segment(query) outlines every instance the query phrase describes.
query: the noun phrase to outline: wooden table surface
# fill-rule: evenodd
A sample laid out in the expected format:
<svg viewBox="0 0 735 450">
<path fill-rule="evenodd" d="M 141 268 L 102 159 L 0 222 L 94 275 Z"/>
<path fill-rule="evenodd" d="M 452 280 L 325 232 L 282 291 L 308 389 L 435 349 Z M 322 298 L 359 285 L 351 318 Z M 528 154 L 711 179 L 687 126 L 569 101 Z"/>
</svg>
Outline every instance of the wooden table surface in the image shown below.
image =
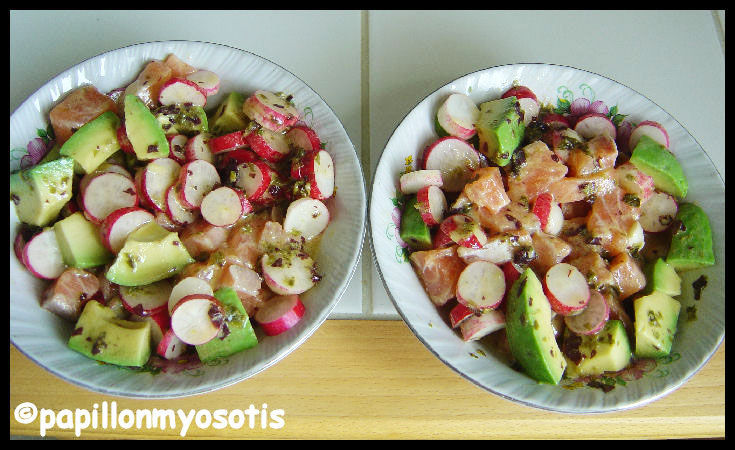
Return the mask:
<svg viewBox="0 0 735 450">
<path fill-rule="evenodd" d="M 63 409 L 93 411 L 93 404 L 116 403 L 117 410 L 129 409 L 216 410 L 247 409 L 251 404 L 260 409 L 265 402 L 269 411 L 284 409 L 283 427 L 279 429 L 243 426 L 239 429 L 200 428 L 192 424 L 186 433 L 187 438 L 284 439 L 508 439 L 725 438 L 725 357 L 724 344 L 702 370 L 678 390 L 646 406 L 622 412 L 590 415 L 576 415 L 547 412 L 519 405 L 487 393 L 455 373 L 432 355 L 401 321 L 328 320 L 311 338 L 279 363 L 254 377 L 213 393 L 173 400 L 133 400 L 100 395 L 67 383 L 44 371 L 11 346 L 10 351 L 10 436 L 39 436 L 39 419 L 25 426 L 14 419 L 14 409 L 25 401 L 60 414 Z M 181 430 L 178 424 L 174 429 L 145 428 L 81 430 L 81 437 L 102 439 L 177 438 Z M 74 431 L 54 427 L 47 432 L 47 437 L 74 438 Z"/>
</svg>

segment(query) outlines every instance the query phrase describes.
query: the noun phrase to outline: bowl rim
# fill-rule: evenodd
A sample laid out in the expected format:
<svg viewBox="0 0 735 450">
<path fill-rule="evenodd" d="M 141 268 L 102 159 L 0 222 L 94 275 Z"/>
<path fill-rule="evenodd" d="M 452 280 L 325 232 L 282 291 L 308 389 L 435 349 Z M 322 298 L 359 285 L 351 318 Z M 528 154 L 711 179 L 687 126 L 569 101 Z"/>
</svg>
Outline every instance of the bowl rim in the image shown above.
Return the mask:
<svg viewBox="0 0 735 450">
<path fill-rule="evenodd" d="M 258 54 L 229 45 L 206 41 L 181 39 L 183 40 L 159 40 L 134 43 L 99 53 L 84 59 L 61 71 L 49 79 L 33 92 L 11 113 L 10 118 L 26 106 L 37 93 L 81 65 L 99 57 L 137 47 L 156 45 L 176 44 L 210 46 L 218 47 L 250 55 L 288 74 L 308 88 L 327 108 L 338 124 L 353 152 L 360 179 L 359 188 L 359 198 L 363 205 L 359 212 L 362 216 L 356 252 L 352 255 L 350 263 L 351 267 L 338 289 L 333 299 L 313 324 L 296 340 L 281 348 L 272 359 L 254 370 L 249 369 L 248 375 L 239 374 L 217 383 L 209 383 L 196 389 L 185 392 L 175 392 L 163 394 L 122 393 L 101 386 L 94 387 L 67 376 L 49 367 L 23 350 L 14 340 L 11 334 L 10 342 L 18 351 L 41 368 L 63 380 L 92 392 L 123 398 L 140 399 L 173 399 L 201 395 L 228 387 L 250 378 L 273 366 L 298 348 L 322 326 L 344 295 L 357 270 L 367 231 L 368 200 L 364 170 L 356 149 L 340 118 L 326 100 L 307 83 L 288 69 Z"/>
<path fill-rule="evenodd" d="M 388 145 L 393 138 L 396 132 L 410 114 L 423 102 L 441 90 L 466 77 L 499 68 L 518 66 L 545 66 L 561 68 L 590 74 L 620 85 L 641 96 L 671 117 L 694 141 L 705 156 L 718 175 L 720 184 L 725 191 L 725 184 L 721 174 L 708 154 L 692 134 L 673 116 L 651 99 L 632 88 L 609 77 L 587 70 L 568 65 L 536 62 L 530 63 L 519 62 L 491 66 L 466 73 L 449 81 L 427 94 L 412 106 L 397 123 L 384 145 L 374 171 L 368 199 L 368 233 L 372 259 L 380 278 L 386 293 L 403 321 L 409 328 L 415 337 L 440 361 L 455 372 L 478 387 L 511 402 L 533 408 L 552 412 L 579 415 L 594 415 L 631 410 L 653 402 L 662 398 L 677 390 L 701 370 L 710 360 L 723 344 L 725 337 L 724 329 L 717 344 L 709 355 L 705 357 L 695 369 L 688 374 L 655 395 L 645 397 L 639 400 L 604 409 L 594 410 L 576 410 L 572 408 L 553 407 L 519 399 L 496 391 L 474 379 L 453 365 L 440 355 L 414 327 L 409 321 L 390 290 L 378 260 L 374 241 L 372 217 L 372 204 L 378 170 L 385 156 Z"/>
</svg>

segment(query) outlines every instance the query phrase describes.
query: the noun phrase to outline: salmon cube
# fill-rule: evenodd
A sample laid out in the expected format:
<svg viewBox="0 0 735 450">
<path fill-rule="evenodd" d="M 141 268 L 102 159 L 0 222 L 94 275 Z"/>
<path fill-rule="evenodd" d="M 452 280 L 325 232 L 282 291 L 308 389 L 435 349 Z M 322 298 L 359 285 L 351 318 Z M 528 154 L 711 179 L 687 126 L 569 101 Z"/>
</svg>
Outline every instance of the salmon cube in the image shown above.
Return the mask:
<svg viewBox="0 0 735 450">
<path fill-rule="evenodd" d="M 41 302 L 41 307 L 71 322 L 75 322 L 80 316 L 84 306 L 93 296 L 103 296 L 99 293 L 100 283 L 96 275 L 81 269 L 75 268 L 68 268 L 47 288 L 42 297 Z"/>
<path fill-rule="evenodd" d="M 536 141 L 518 150 L 519 154 L 513 158 L 521 158 L 520 164 L 511 168 L 511 172 L 508 178 L 508 196 L 515 201 L 523 200 L 532 201 L 540 194 L 546 191 L 551 184 L 563 179 L 567 173 L 568 169 L 549 149 L 543 141 Z"/>
<path fill-rule="evenodd" d="M 617 148 L 614 140 L 606 134 L 594 137 L 586 143 L 586 149 L 576 148 L 570 151 L 567 163 L 569 170 L 569 174 L 574 177 L 585 176 L 604 170 L 613 168 L 618 154 Z"/>
<path fill-rule="evenodd" d="M 493 214 L 485 208 L 479 209 L 479 220 L 481 225 L 489 230 L 493 233 L 512 233 L 522 229 L 526 230 L 529 233 L 534 233 L 540 230 L 541 227 L 539 218 L 534 213 L 530 211 L 527 204 L 514 201 L 497 213 Z"/>
<path fill-rule="evenodd" d="M 198 259 L 211 253 L 217 250 L 227 241 L 228 229 L 214 226 L 202 219 L 200 219 L 185 227 L 179 234 L 181 241 L 189 253 L 193 258 Z"/>
<path fill-rule="evenodd" d="M 55 137 L 57 144 L 62 145 L 70 138 L 72 134 L 85 124 L 100 116 L 104 112 L 111 111 L 117 114 L 118 110 L 117 106 L 111 98 L 99 92 L 95 86 L 87 85 L 78 88 L 71 92 L 58 104 L 49 112 L 49 118 L 54 131 Z"/>
<path fill-rule="evenodd" d="M 495 214 L 510 203 L 510 199 L 506 193 L 504 188 L 500 170 L 497 166 L 478 169 L 473 172 L 473 181 L 465 185 L 463 193 L 469 201 L 480 207 L 487 208 L 491 213 Z"/>
<path fill-rule="evenodd" d="M 627 251 L 630 244 L 631 234 L 635 229 L 640 213 L 640 209 L 625 202 L 623 190 L 616 188 L 613 192 L 596 197 L 587 220 L 587 228 L 593 238 L 598 238 L 602 246 L 612 257 Z"/>
<path fill-rule="evenodd" d="M 612 169 L 607 169 L 588 176 L 574 177 L 566 177 L 553 183 L 548 186 L 548 192 L 553 195 L 554 199 L 560 203 L 566 203 L 579 201 L 588 199 L 611 192 L 616 186 Z"/>
<path fill-rule="evenodd" d="M 464 262 L 457 254 L 457 246 L 443 248 L 434 250 L 418 251 L 411 254 L 410 260 L 419 278 L 432 302 L 437 306 L 442 306 L 455 297 L 456 285 L 459 277 L 465 266 Z"/>
<path fill-rule="evenodd" d="M 538 272 L 544 274 L 553 266 L 563 261 L 571 252 L 571 246 L 561 238 L 551 235 L 539 231 L 533 234 L 532 239 L 533 245 L 536 255 L 536 257 L 531 264 L 532 268 Z"/>
<path fill-rule="evenodd" d="M 615 286 L 616 283 L 609 269 L 606 261 L 596 252 L 590 251 L 583 255 L 568 260 L 567 262 L 578 269 L 586 278 L 591 286 L 596 289 L 605 286 Z"/>
<path fill-rule="evenodd" d="M 218 280 L 218 287 L 229 287 L 235 290 L 239 294 L 243 294 L 254 297 L 258 295 L 262 285 L 262 279 L 258 273 L 247 267 L 236 264 L 228 264 L 223 270 L 221 275 Z"/>
<path fill-rule="evenodd" d="M 626 252 L 618 255 L 614 258 L 610 265 L 610 271 L 617 285 L 618 291 L 620 292 L 619 299 L 623 300 L 640 291 L 646 286 L 646 280 L 643 272 L 635 259 Z"/>
<path fill-rule="evenodd" d="M 184 78 L 188 75 L 197 71 L 197 69 L 185 62 L 180 59 L 174 54 L 170 54 L 165 58 L 166 59 L 162 62 L 172 70 L 171 77 L 174 78 Z"/>
<path fill-rule="evenodd" d="M 161 88 L 168 80 L 172 78 L 173 70 L 163 62 L 155 60 L 147 64 L 138 76 L 136 80 L 126 87 L 124 94 L 120 97 L 119 106 L 124 100 L 125 95 L 134 95 L 138 97 L 150 108 L 156 107 L 160 104 L 158 100 Z"/>
</svg>

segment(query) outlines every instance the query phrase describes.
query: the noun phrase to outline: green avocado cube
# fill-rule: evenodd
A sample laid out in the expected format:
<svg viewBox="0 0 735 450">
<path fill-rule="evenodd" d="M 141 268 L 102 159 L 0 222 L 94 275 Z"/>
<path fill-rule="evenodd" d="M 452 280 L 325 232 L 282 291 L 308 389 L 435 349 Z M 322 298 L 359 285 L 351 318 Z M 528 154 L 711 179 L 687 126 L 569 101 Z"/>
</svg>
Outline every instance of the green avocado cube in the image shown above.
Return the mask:
<svg viewBox="0 0 735 450">
<path fill-rule="evenodd" d="M 423 220 L 420 212 L 416 195 L 410 195 L 405 202 L 401 219 L 399 234 L 401 240 L 408 244 L 411 249 L 416 250 L 427 250 L 432 248 L 432 240 L 430 228 Z"/>
<path fill-rule="evenodd" d="M 654 262 L 647 264 L 644 269 L 646 281 L 646 285 L 643 292 L 648 295 L 654 291 L 659 291 L 670 296 L 677 296 L 681 294 L 681 280 L 675 269 L 661 258 L 659 258 Z"/>
<path fill-rule="evenodd" d="M 688 181 L 679 162 L 673 154 L 665 147 L 648 136 L 642 136 L 634 149 L 630 158 L 630 162 L 643 173 L 652 177 L 656 188 L 679 198 L 685 198 L 688 190 Z"/>
<path fill-rule="evenodd" d="M 491 101 L 480 104 L 480 116 L 475 126 L 479 140 L 479 151 L 489 158 L 492 162 L 499 166 L 505 166 L 510 162 L 514 152 L 522 142 L 525 130 L 525 125 L 520 110 L 520 106 L 517 98 L 512 96 L 505 98 Z"/>
<path fill-rule="evenodd" d="M 249 348 L 256 346 L 258 342 L 255 332 L 245 309 L 237 294 L 232 288 L 225 287 L 215 291 L 214 296 L 224 305 L 226 319 L 218 336 L 206 343 L 195 347 L 200 360 L 206 362 L 227 357 Z"/>
<path fill-rule="evenodd" d="M 128 139 L 132 146 L 138 160 L 150 160 L 169 156 L 169 144 L 163 129 L 157 119 L 140 98 L 134 95 L 126 95 L 124 99 L 125 123 L 125 127 Z"/>
<path fill-rule="evenodd" d="M 55 223 L 54 228 L 64 262 L 69 266 L 84 269 L 103 265 L 112 260 L 113 254 L 103 245 L 99 228 L 85 218 L 81 212 L 76 212 Z"/>
<path fill-rule="evenodd" d="M 160 126 L 166 134 L 183 134 L 190 136 L 209 131 L 208 119 L 205 111 L 201 106 L 182 104 L 177 104 L 160 107 L 154 111 L 154 115 Z"/>
<path fill-rule="evenodd" d="M 654 358 L 669 355 L 677 327 L 677 323 L 681 305 L 678 301 L 659 291 L 655 291 L 651 294 L 634 300 L 634 311 L 635 319 L 634 323 L 635 335 L 635 355 L 640 358 Z"/>
<path fill-rule="evenodd" d="M 600 375 L 606 372 L 615 372 L 623 369 L 629 364 L 632 355 L 630 343 L 623 323 L 619 320 L 609 320 L 599 332 L 594 334 L 576 337 L 571 331 L 565 329 L 565 339 L 577 338 L 582 339 L 578 347 L 581 357 L 581 361 L 577 364 L 566 357 L 568 365 L 566 376 L 573 379 L 581 376 Z"/>
<path fill-rule="evenodd" d="M 245 99 L 243 95 L 238 92 L 233 91 L 228 96 L 219 106 L 213 115 L 210 121 L 211 125 L 211 131 L 216 135 L 221 135 L 245 129 L 248 125 L 249 121 L 242 110 Z"/>
<path fill-rule="evenodd" d="M 120 124 L 120 119 L 113 111 L 107 111 L 84 125 L 69 138 L 60 148 L 60 155 L 73 158 L 83 173 L 91 173 L 109 157 L 121 148 L 117 140 L 117 129 Z"/>
<path fill-rule="evenodd" d="M 689 270 L 711 266 L 715 264 L 712 234 L 709 220 L 702 208 L 692 203 L 680 203 L 674 224 L 674 232 L 666 259 L 667 263 L 677 270 Z"/>
<path fill-rule="evenodd" d="M 10 197 L 15 206 L 16 213 L 20 221 L 41 227 L 46 226 L 57 217 L 62 208 L 72 197 L 72 192 L 74 160 L 70 158 L 62 158 L 40 164 L 19 172 L 10 175 Z"/>
</svg>

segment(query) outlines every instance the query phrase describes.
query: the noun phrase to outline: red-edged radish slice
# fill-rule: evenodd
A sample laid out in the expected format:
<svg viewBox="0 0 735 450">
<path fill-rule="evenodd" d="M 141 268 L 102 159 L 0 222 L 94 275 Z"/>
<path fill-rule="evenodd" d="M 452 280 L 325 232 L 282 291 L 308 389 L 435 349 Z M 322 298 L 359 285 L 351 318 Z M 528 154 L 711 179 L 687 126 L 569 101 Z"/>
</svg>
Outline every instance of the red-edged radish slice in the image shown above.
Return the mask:
<svg viewBox="0 0 735 450">
<path fill-rule="evenodd" d="M 13 248 L 16 256 L 19 261 L 23 264 L 23 255 L 24 249 L 28 242 L 37 234 L 43 230 L 23 224 L 22 223 L 18 230 L 14 240 L 14 244 Z"/>
<path fill-rule="evenodd" d="M 644 135 L 648 136 L 653 140 L 667 148 L 669 148 L 669 142 L 670 144 L 669 136 L 665 128 L 658 122 L 646 120 L 638 124 L 632 131 L 628 143 L 628 148 L 632 151 L 635 147 L 640 139 Z"/>
<path fill-rule="evenodd" d="M 198 211 L 194 209 L 190 209 L 184 206 L 181 200 L 180 185 L 171 185 L 166 192 L 166 207 L 165 211 L 168 218 L 175 226 L 184 226 L 193 223 L 198 217 Z"/>
<path fill-rule="evenodd" d="M 154 220 L 154 216 L 148 211 L 142 208 L 136 207 L 120 208 L 114 211 L 106 217 L 100 229 L 103 243 L 108 249 L 114 253 L 118 253 L 122 248 L 128 235 L 143 225 Z"/>
<path fill-rule="evenodd" d="M 233 164 L 237 165 L 243 163 L 252 162 L 258 160 L 258 156 L 251 150 L 246 148 L 242 148 L 224 153 L 220 161 L 220 168 L 231 168 L 230 165 Z"/>
<path fill-rule="evenodd" d="M 190 295 L 201 294 L 208 296 L 213 296 L 213 290 L 210 284 L 206 281 L 197 277 L 185 277 L 173 286 L 169 295 L 168 304 L 168 312 L 171 313 L 178 302 L 183 298 Z"/>
<path fill-rule="evenodd" d="M 211 163 L 204 160 L 194 160 L 182 166 L 179 175 L 179 183 L 181 187 L 179 194 L 182 205 L 186 208 L 191 209 L 199 208 L 204 197 L 208 193 L 221 183 L 220 177 L 215 166 Z"/>
<path fill-rule="evenodd" d="M 456 328 L 462 323 L 476 313 L 463 304 L 458 302 L 450 311 L 449 315 L 451 327 Z"/>
<path fill-rule="evenodd" d="M 206 106 L 207 95 L 206 91 L 195 82 L 182 78 L 172 78 L 164 83 L 160 91 L 158 100 L 160 104 L 165 106 L 179 104 L 190 104 L 202 107 Z"/>
<path fill-rule="evenodd" d="M 236 222 L 244 215 L 252 211 L 253 207 L 248 201 L 243 193 L 238 190 L 228 187 L 223 186 L 213 190 L 206 195 L 201 202 L 200 211 L 203 218 L 209 223 L 215 226 L 222 227 L 230 226 Z"/>
<path fill-rule="evenodd" d="M 262 202 L 272 198 L 268 190 L 273 179 L 277 177 L 277 173 L 272 169 L 263 161 L 253 161 L 253 162 L 242 164 L 238 166 L 237 187 L 243 190 L 249 200 L 257 202 Z"/>
<path fill-rule="evenodd" d="M 30 239 L 24 247 L 22 254 L 22 261 L 26 267 L 34 276 L 44 279 L 56 279 L 62 274 L 66 267 L 55 234 L 54 228 L 50 227 L 44 230 Z"/>
<path fill-rule="evenodd" d="M 128 177 L 114 172 L 105 172 L 95 177 L 87 184 L 85 189 L 81 193 L 84 212 L 91 221 L 97 224 L 101 224 L 108 215 L 114 211 L 121 208 L 136 206 L 138 203 L 138 197 L 134 181 Z"/>
<path fill-rule="evenodd" d="M 440 228 L 437 229 L 432 241 L 432 245 L 434 249 L 442 248 L 454 245 L 454 242 L 449 235 L 444 232 Z M 465 247 L 460 247 L 463 248 Z"/>
<path fill-rule="evenodd" d="M 278 335 L 288 330 L 298 323 L 302 318 L 305 312 L 305 308 L 298 295 L 284 295 L 270 298 L 256 313 L 254 319 L 262 328 L 266 335 L 271 336 Z"/>
<path fill-rule="evenodd" d="M 513 96 L 519 99 L 525 98 L 529 98 L 538 101 L 537 97 L 531 89 L 526 86 L 518 85 L 520 86 L 514 86 L 510 88 L 501 95 L 501 98 L 505 98 Z"/>
<path fill-rule="evenodd" d="M 184 164 L 186 161 L 186 155 L 185 150 L 188 140 L 188 136 L 181 134 L 174 134 L 166 136 L 169 143 L 170 152 L 169 153 L 169 158 L 170 158 L 179 164 Z"/>
<path fill-rule="evenodd" d="M 132 178 L 129 172 L 125 168 L 118 164 L 114 163 L 103 163 L 94 171 L 90 173 L 85 175 L 80 179 L 78 189 L 79 192 L 83 192 L 91 181 L 96 177 L 104 173 L 116 173 L 124 176 L 130 178 Z M 137 192 L 137 185 L 136 190 Z"/>
<path fill-rule="evenodd" d="M 536 96 L 531 89 L 525 86 L 514 86 L 505 92 L 500 98 L 505 98 L 513 96 L 517 98 L 519 103 L 520 108 L 524 116 L 524 122 L 527 126 L 532 120 L 532 119 L 538 116 L 540 110 L 540 106 Z"/>
<path fill-rule="evenodd" d="M 578 118 L 573 130 L 586 139 L 590 139 L 596 136 L 606 134 L 614 139 L 617 132 L 616 128 L 612 121 L 603 114 L 595 113 L 588 113 Z"/>
<path fill-rule="evenodd" d="M 422 219 L 427 225 L 431 226 L 438 225 L 442 220 L 447 209 L 447 202 L 444 193 L 439 187 L 433 186 L 427 186 L 417 191 L 417 202 Z"/>
<path fill-rule="evenodd" d="M 458 93 L 453 93 L 447 98 L 438 109 L 436 119 L 438 125 L 445 134 L 465 140 L 469 139 L 475 135 L 476 131 L 474 126 L 480 116 L 480 112 L 475 102 L 466 95 Z"/>
<path fill-rule="evenodd" d="M 639 221 L 644 231 L 656 233 L 666 230 L 673 221 L 678 211 L 678 206 L 676 200 L 671 195 L 661 192 L 655 192 L 646 202 L 641 205 Z"/>
<path fill-rule="evenodd" d="M 270 162 L 275 163 L 280 161 L 289 155 L 291 151 L 287 138 L 284 134 L 273 132 L 264 128 L 250 132 L 245 138 L 248 144 L 252 150 L 264 159 Z"/>
<path fill-rule="evenodd" d="M 443 185 L 441 171 L 437 170 L 417 170 L 402 175 L 399 181 L 400 189 L 403 194 L 413 194 L 418 192 L 422 188 L 429 186 L 435 186 L 441 188 Z"/>
<path fill-rule="evenodd" d="M 475 261 L 485 261 L 497 264 L 502 264 L 512 260 L 517 246 L 507 235 L 499 234 L 489 237 L 485 244 L 480 248 L 469 248 L 461 246 L 457 248 L 457 254 L 465 263 L 469 264 Z"/>
<path fill-rule="evenodd" d="M 446 218 L 440 225 L 440 229 L 452 239 L 452 241 L 461 246 L 471 248 L 482 248 L 487 242 L 487 237 L 481 226 L 470 217 L 463 214 L 456 214 Z"/>
<path fill-rule="evenodd" d="M 645 203 L 652 196 L 655 191 L 655 186 L 653 178 L 637 169 L 631 162 L 627 162 L 615 168 L 615 177 L 616 181 L 621 188 L 628 193 L 636 195 L 640 200 L 641 205 Z"/>
<path fill-rule="evenodd" d="M 167 360 L 173 360 L 181 356 L 186 350 L 188 346 L 176 336 L 172 329 L 169 328 L 166 332 L 156 348 L 156 353 Z"/>
<path fill-rule="evenodd" d="M 217 299 L 212 296 L 200 294 L 192 294 L 180 299 L 171 313 L 171 328 L 177 337 L 185 343 L 192 345 L 201 345 L 215 338 L 219 333 L 224 321 L 224 309 Z"/>
<path fill-rule="evenodd" d="M 551 210 L 551 206 L 553 202 L 553 196 L 548 193 L 539 194 L 533 204 L 532 211 L 538 218 L 542 229 L 545 228 Z"/>
<path fill-rule="evenodd" d="M 553 202 L 551 206 L 547 220 L 546 226 L 542 230 L 548 234 L 557 236 L 561 231 L 563 225 L 564 219 L 563 212 L 559 203 Z"/>
<path fill-rule="evenodd" d="M 479 315 L 474 315 L 469 318 L 460 325 L 460 330 L 464 341 L 468 342 L 478 340 L 492 333 L 505 328 L 505 316 L 503 312 L 499 310 L 488 310 Z"/>
<path fill-rule="evenodd" d="M 143 207 L 154 211 L 158 211 L 153 205 L 151 201 L 145 193 L 143 186 L 143 178 L 145 167 L 139 167 L 135 172 L 134 178 L 134 182 L 136 189 L 139 195 L 139 204 Z M 77 196 L 77 203 L 81 203 L 81 196 Z"/>
<path fill-rule="evenodd" d="M 302 149 L 308 152 L 311 151 L 316 151 L 321 149 L 321 142 L 316 132 L 312 129 L 304 125 L 296 125 L 287 132 L 285 136 L 288 143 L 293 149 Z"/>
<path fill-rule="evenodd" d="M 157 347 L 163 338 L 165 334 L 170 328 L 170 317 L 168 311 L 164 310 L 155 313 L 150 315 L 140 316 L 136 314 L 132 314 L 129 318 L 129 320 L 140 322 L 150 322 L 151 340 L 153 347 Z"/>
<path fill-rule="evenodd" d="M 463 140 L 452 136 L 447 136 L 436 141 L 425 149 L 423 153 L 423 157 L 422 168 L 428 170 L 440 170 L 442 175 L 443 183 L 443 189 L 449 192 L 457 192 L 461 191 L 471 175 L 472 171 L 480 167 L 480 158 L 478 152 L 469 144 Z"/>
<path fill-rule="evenodd" d="M 554 312 L 565 316 L 577 314 L 587 306 L 590 296 L 590 290 L 587 281 L 584 276 L 576 267 L 566 263 L 558 263 L 550 268 L 547 272 L 544 278 L 544 290 Z"/>
<path fill-rule="evenodd" d="M 299 114 L 297 109 L 287 99 L 268 91 L 262 90 L 257 90 L 244 102 L 243 109 L 243 113 L 253 120 L 271 131 L 279 133 L 284 131 L 289 127 L 297 123 L 299 119 Z"/>
<path fill-rule="evenodd" d="M 500 266 L 503 271 L 506 283 L 506 291 L 510 289 L 513 284 L 521 275 L 521 270 L 511 261 L 509 261 Z"/>
<path fill-rule="evenodd" d="M 477 261 L 467 265 L 461 273 L 457 282 L 456 293 L 457 301 L 474 310 L 496 309 L 503 300 L 506 290 L 505 279 L 503 271 L 496 265 L 490 262 L 484 261 Z"/>
<path fill-rule="evenodd" d="M 242 131 L 236 131 L 225 135 L 210 138 L 209 143 L 210 150 L 215 154 L 232 151 L 241 148 L 246 147 L 248 144 L 246 138 L 245 140 L 246 134 Z"/>
<path fill-rule="evenodd" d="M 319 200 L 308 198 L 300 198 L 290 203 L 287 209 L 283 225 L 284 231 L 288 233 L 296 233 L 308 240 L 322 233 L 326 228 L 330 219 L 330 213 L 326 206 Z"/>
<path fill-rule="evenodd" d="M 123 122 L 117 129 L 116 133 L 117 135 L 117 140 L 120 147 L 125 153 L 132 155 L 136 155 L 133 147 L 127 136 L 126 128 Z"/>
<path fill-rule="evenodd" d="M 154 217 L 155 222 L 162 226 L 162 227 L 168 231 L 174 231 L 178 232 L 182 226 L 171 220 L 167 212 L 157 211 Z"/>
<path fill-rule="evenodd" d="M 196 135 L 189 139 L 185 148 L 185 154 L 187 161 L 204 160 L 210 163 L 214 163 L 214 156 L 209 143 L 212 137 L 209 133 L 204 132 Z"/>
<path fill-rule="evenodd" d="M 148 163 L 142 172 L 141 177 L 142 196 L 146 199 L 146 203 L 150 204 L 155 210 L 165 212 L 167 208 L 166 203 L 167 202 L 166 195 L 169 187 L 173 185 L 179 177 L 181 167 L 175 160 L 168 158 L 157 158 Z"/>
<path fill-rule="evenodd" d="M 186 79 L 195 83 L 202 89 L 208 97 L 215 94 L 219 91 L 220 83 L 220 78 L 216 73 L 206 70 L 197 70 L 196 72 L 186 75 Z"/>
<path fill-rule="evenodd" d="M 565 116 L 559 114 L 553 113 L 543 115 L 541 119 L 544 123 L 552 128 L 552 129 L 559 130 L 572 127 L 569 121 Z"/>
<path fill-rule="evenodd" d="M 304 166 L 302 170 L 310 185 L 310 197 L 319 200 L 324 200 L 333 196 L 334 192 L 335 169 L 331 155 L 325 149 L 320 151 L 308 153 L 304 158 Z"/>
<path fill-rule="evenodd" d="M 595 290 L 591 290 L 588 304 L 584 310 L 580 313 L 572 316 L 564 316 L 564 324 L 574 333 L 584 335 L 590 335 L 599 332 L 605 324 L 609 318 L 610 312 L 610 308 L 602 294 Z"/>
<path fill-rule="evenodd" d="M 123 302 L 125 309 L 131 313 L 140 316 L 144 316 L 153 315 L 162 312 L 166 312 L 169 298 L 172 288 L 172 283 L 168 280 L 162 280 L 157 282 L 141 286 L 120 286 L 119 290 L 120 296 Z"/>
<path fill-rule="evenodd" d="M 288 256 L 277 253 L 265 253 L 261 259 L 261 265 L 263 277 L 267 285 L 274 293 L 282 295 L 300 294 L 313 287 L 316 279 L 318 279 L 314 274 L 314 262 L 311 257 L 303 253 Z"/>
</svg>

